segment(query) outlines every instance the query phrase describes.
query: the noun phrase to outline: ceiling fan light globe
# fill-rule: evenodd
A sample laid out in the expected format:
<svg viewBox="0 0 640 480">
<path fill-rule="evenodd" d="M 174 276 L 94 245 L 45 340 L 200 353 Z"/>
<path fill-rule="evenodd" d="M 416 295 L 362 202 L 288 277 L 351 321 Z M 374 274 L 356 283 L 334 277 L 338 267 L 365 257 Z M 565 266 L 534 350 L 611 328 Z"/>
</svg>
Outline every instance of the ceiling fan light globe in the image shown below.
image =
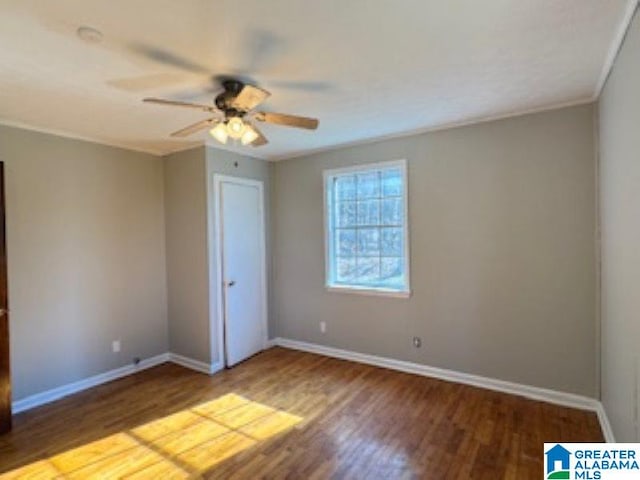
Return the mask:
<svg viewBox="0 0 640 480">
<path fill-rule="evenodd" d="M 240 117 L 233 117 L 227 121 L 227 132 L 230 137 L 234 139 L 240 139 L 246 131 L 247 126 Z"/>
<path fill-rule="evenodd" d="M 241 141 L 242 145 L 248 145 L 255 141 L 259 136 L 258 134 L 252 126 L 248 125 L 247 125 L 244 133 L 241 138 Z"/>
<path fill-rule="evenodd" d="M 223 144 L 227 143 L 228 136 L 227 127 L 222 123 L 220 123 L 210 130 L 210 135 L 214 138 L 219 142 Z"/>
</svg>

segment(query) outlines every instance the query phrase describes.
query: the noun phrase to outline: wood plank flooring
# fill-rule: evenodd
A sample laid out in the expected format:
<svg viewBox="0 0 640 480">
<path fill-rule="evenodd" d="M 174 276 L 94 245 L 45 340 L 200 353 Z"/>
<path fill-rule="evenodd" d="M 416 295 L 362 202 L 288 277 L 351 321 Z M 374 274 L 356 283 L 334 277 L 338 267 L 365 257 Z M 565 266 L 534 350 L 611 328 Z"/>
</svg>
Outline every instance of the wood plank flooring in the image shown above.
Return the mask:
<svg viewBox="0 0 640 480">
<path fill-rule="evenodd" d="M 0 437 L 0 478 L 105 478 L 326 479 L 530 479 L 542 478 L 543 442 L 603 442 L 596 415 L 481 389 L 275 347 L 235 367 L 210 377 L 168 363 L 15 416 L 13 432 Z"/>
</svg>

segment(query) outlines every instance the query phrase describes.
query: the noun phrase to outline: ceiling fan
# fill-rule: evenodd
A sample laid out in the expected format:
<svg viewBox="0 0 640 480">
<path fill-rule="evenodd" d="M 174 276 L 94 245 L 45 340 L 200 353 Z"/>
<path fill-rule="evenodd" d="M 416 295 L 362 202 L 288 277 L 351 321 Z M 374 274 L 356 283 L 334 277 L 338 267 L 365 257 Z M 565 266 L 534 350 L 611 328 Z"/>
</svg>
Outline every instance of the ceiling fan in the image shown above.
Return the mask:
<svg viewBox="0 0 640 480">
<path fill-rule="evenodd" d="M 313 130 L 317 128 L 319 123 L 317 119 L 277 113 L 258 111 L 253 111 L 256 107 L 267 99 L 270 95 L 268 91 L 235 79 L 225 79 L 222 83 L 224 91 L 215 97 L 214 105 L 199 104 L 153 98 L 145 98 L 143 102 L 165 105 L 199 109 L 217 115 L 195 123 L 172 133 L 172 137 L 184 137 L 205 129 L 209 128 L 212 136 L 222 144 L 226 144 L 229 138 L 240 141 L 243 145 L 260 146 L 267 144 L 268 140 L 255 125 L 256 122 L 261 122 Z"/>
</svg>

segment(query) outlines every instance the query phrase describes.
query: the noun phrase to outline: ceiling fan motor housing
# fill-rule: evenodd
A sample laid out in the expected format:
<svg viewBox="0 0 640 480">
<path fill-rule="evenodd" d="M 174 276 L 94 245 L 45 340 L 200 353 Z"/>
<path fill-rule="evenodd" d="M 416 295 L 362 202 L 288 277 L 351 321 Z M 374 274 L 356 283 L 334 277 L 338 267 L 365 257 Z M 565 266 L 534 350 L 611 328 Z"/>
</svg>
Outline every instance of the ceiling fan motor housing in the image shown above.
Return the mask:
<svg viewBox="0 0 640 480">
<path fill-rule="evenodd" d="M 223 81 L 222 84 L 225 90 L 215 98 L 215 103 L 217 107 L 225 113 L 226 118 L 237 117 L 242 117 L 246 112 L 238 110 L 230 105 L 244 87 L 244 83 L 238 80 L 229 79 Z"/>
</svg>

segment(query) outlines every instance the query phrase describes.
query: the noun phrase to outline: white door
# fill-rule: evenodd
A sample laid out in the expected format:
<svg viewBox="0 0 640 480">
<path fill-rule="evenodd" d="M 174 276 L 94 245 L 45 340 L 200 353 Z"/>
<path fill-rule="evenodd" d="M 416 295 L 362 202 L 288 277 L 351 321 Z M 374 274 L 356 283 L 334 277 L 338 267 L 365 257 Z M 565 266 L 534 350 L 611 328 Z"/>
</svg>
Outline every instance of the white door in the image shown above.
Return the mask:
<svg viewBox="0 0 640 480">
<path fill-rule="evenodd" d="M 266 308 L 265 241 L 263 211 L 263 190 L 261 182 L 227 177 L 219 177 L 220 249 L 225 350 L 226 366 L 232 366 L 264 349 L 266 336 Z"/>
</svg>

